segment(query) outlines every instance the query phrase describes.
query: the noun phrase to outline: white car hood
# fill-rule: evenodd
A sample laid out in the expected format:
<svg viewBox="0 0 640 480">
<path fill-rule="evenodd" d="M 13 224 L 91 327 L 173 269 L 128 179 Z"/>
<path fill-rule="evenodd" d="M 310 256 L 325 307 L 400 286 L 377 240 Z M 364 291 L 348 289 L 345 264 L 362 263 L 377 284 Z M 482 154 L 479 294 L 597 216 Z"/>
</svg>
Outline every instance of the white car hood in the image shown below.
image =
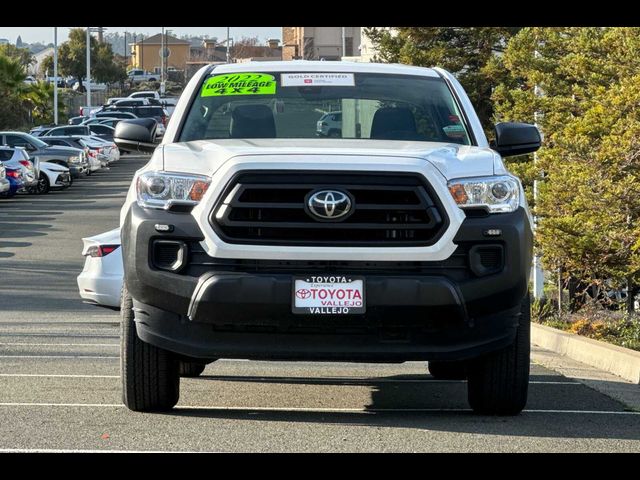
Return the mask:
<svg viewBox="0 0 640 480">
<path fill-rule="evenodd" d="M 430 162 L 446 179 L 490 175 L 496 173 L 493 166 L 501 163 L 497 154 L 489 148 L 466 146 L 448 143 L 376 140 L 320 139 L 223 139 L 221 140 L 202 140 L 167 144 L 163 146 L 163 154 L 164 170 L 200 174 L 205 172 L 212 174 L 226 161 L 233 157 L 242 156 L 281 155 L 308 155 L 311 161 L 316 162 L 318 156 L 337 155 L 418 158 Z"/>
</svg>

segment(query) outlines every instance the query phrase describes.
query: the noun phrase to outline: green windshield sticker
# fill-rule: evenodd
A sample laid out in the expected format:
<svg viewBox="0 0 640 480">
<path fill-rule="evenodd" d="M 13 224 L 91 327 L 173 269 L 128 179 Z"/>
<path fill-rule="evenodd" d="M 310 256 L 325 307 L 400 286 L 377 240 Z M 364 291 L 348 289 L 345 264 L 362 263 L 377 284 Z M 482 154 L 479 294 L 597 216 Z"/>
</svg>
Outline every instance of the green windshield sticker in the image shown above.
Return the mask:
<svg viewBox="0 0 640 480">
<path fill-rule="evenodd" d="M 276 84 L 274 75 L 254 73 L 242 73 L 238 74 L 233 74 L 217 75 L 206 80 L 202 88 L 201 97 L 240 95 L 261 95 L 270 94 L 272 95 L 276 93 Z"/>
</svg>

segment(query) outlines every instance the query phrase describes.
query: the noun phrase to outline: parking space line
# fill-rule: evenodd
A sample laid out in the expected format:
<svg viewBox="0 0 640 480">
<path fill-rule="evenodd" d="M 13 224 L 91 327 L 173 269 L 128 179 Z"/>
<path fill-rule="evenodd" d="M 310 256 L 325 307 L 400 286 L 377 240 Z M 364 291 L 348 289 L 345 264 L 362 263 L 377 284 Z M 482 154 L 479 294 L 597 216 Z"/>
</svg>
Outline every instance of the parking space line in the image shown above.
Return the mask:
<svg viewBox="0 0 640 480">
<path fill-rule="evenodd" d="M 377 408 L 329 408 L 307 407 L 258 407 L 224 406 L 195 406 L 191 405 L 187 406 L 179 405 L 174 408 L 175 411 L 186 410 L 215 410 L 220 411 L 269 412 L 321 413 L 403 413 L 472 413 L 473 409 L 463 408 Z M 9 402 L 0 403 L 0 407 L 78 407 L 101 408 L 126 408 L 125 404 L 93 404 L 71 403 L 36 403 Z M 563 414 L 588 414 L 611 415 L 640 415 L 638 411 L 611 411 L 583 410 L 525 409 L 522 413 Z"/>
<path fill-rule="evenodd" d="M 0 377 L 22 377 L 53 378 L 112 378 L 117 379 L 121 377 L 118 375 L 94 375 L 72 374 L 0 374 Z"/>
<path fill-rule="evenodd" d="M 104 356 L 82 355 L 0 355 L 0 358 L 47 358 L 76 359 L 119 359 L 119 355 Z"/>
<path fill-rule="evenodd" d="M 114 347 L 118 347 L 121 345 L 114 343 L 105 344 L 93 343 L 73 343 L 69 344 L 57 343 L 19 343 L 21 342 L 4 343 L 0 342 L 0 346 L 71 346 L 75 347 L 80 346 L 80 347 L 89 346 Z"/>
<path fill-rule="evenodd" d="M 212 453 L 217 451 L 202 451 L 180 450 L 168 450 L 164 451 L 160 450 L 126 450 L 98 449 L 39 449 L 0 449 L 0 453 L 109 453 L 113 454 L 124 453 L 164 453 L 162 454 L 171 453 Z"/>
<path fill-rule="evenodd" d="M 382 383 L 455 383 L 467 383 L 463 380 L 413 379 L 398 379 L 352 378 L 348 379 L 342 378 L 335 379 L 345 385 L 364 383 L 369 383 L 373 384 Z M 120 375 L 59 374 L 22 374 L 0 373 L 0 377 L 22 377 L 83 378 L 120 378 Z M 335 380 L 332 378 L 318 379 L 304 377 L 290 377 L 281 379 L 284 381 L 299 380 L 305 383 L 318 383 L 316 384 L 328 383 Z M 531 381 L 530 384 L 570 385 L 582 385 L 581 383 L 568 381 L 564 382 Z M 248 377 L 246 382 L 258 380 L 267 380 L 266 378 L 260 377 Z M 221 376 L 214 379 L 220 381 L 230 381 Z M 230 377 L 234 380 L 238 380 L 238 377 Z"/>
</svg>

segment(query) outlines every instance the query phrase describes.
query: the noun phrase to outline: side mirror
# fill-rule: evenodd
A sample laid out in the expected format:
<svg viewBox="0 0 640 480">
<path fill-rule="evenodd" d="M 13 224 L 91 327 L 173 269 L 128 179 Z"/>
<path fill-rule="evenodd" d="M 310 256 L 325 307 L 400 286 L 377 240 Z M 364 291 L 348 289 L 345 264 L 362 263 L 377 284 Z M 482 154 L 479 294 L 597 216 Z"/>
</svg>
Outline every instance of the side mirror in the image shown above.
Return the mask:
<svg viewBox="0 0 640 480">
<path fill-rule="evenodd" d="M 535 152 L 541 147 L 541 136 L 536 126 L 524 123 L 508 122 L 496 124 L 495 128 L 496 138 L 494 149 L 504 157 L 520 155 Z"/>
<path fill-rule="evenodd" d="M 125 151 L 138 151 L 146 153 L 150 153 L 154 151 L 157 145 L 155 142 L 157 123 L 155 119 L 151 118 L 137 118 L 139 119 L 122 120 L 115 126 L 114 141 L 119 148 Z"/>
</svg>

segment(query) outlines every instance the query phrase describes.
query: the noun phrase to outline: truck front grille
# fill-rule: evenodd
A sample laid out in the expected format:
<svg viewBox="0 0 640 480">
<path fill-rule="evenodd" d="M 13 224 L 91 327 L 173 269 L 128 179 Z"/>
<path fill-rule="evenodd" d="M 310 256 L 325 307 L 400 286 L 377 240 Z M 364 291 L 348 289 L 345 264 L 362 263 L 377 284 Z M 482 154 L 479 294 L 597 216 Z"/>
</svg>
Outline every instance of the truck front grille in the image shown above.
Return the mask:
<svg viewBox="0 0 640 480">
<path fill-rule="evenodd" d="M 210 220 L 213 227 L 223 240 L 229 243 L 274 245 L 391 246 L 427 246 L 436 243 L 448 225 L 448 217 L 433 190 L 423 177 L 417 174 L 352 172 L 347 173 L 337 172 L 244 172 L 235 176 L 230 182 L 212 211 Z M 335 190 L 346 193 L 352 200 L 351 212 L 342 219 L 324 221 L 310 214 L 307 202 L 309 195 L 322 189 Z"/>
</svg>

